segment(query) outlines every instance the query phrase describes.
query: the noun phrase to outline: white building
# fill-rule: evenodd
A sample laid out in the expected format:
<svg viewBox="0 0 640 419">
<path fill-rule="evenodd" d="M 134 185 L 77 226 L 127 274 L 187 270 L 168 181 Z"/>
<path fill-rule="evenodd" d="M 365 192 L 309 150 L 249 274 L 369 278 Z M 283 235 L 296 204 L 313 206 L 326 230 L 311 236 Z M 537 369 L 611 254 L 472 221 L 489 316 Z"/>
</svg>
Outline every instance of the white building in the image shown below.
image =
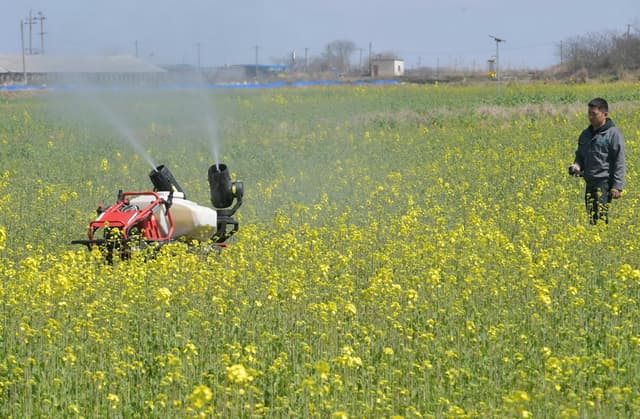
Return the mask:
<svg viewBox="0 0 640 419">
<path fill-rule="evenodd" d="M 399 59 L 395 58 L 375 58 L 371 60 L 371 77 L 390 77 L 403 76 L 405 71 L 404 60 Z"/>
</svg>

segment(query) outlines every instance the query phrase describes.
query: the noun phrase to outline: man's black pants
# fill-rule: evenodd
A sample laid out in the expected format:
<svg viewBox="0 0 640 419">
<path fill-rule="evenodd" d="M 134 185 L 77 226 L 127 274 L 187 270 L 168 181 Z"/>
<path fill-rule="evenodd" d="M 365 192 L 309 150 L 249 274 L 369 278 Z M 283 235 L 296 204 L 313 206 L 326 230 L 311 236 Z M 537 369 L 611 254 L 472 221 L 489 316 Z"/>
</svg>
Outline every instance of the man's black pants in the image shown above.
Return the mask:
<svg viewBox="0 0 640 419">
<path fill-rule="evenodd" d="M 610 184 L 608 179 L 602 180 L 587 181 L 585 193 L 585 203 L 591 224 L 596 224 L 598 220 L 601 220 L 608 224 L 608 215 L 609 205 L 612 199 L 610 192 Z"/>
</svg>

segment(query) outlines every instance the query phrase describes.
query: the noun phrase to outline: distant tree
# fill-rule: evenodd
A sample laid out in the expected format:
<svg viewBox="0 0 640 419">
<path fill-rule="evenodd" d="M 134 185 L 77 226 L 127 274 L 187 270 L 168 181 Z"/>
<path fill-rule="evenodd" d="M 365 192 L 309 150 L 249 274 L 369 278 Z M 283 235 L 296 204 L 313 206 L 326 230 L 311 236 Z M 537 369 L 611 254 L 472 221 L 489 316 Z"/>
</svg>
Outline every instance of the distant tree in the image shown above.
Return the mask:
<svg viewBox="0 0 640 419">
<path fill-rule="evenodd" d="M 640 37 L 637 31 L 633 34 L 628 31 L 622 35 L 611 32 L 590 33 L 565 40 L 558 46 L 558 54 L 570 72 L 585 71 L 591 75 L 609 73 L 617 73 L 621 70 L 635 70 L 640 69 Z"/>
<path fill-rule="evenodd" d="M 330 67 L 329 63 L 322 57 L 316 56 L 315 56 L 310 59 L 308 69 L 311 72 L 317 73 L 329 71 Z"/>
<path fill-rule="evenodd" d="M 598 72 L 609 65 L 609 56 L 612 45 L 612 39 L 611 34 L 605 33 L 591 33 L 583 36 L 575 37 L 568 42 L 568 61 L 572 67 L 576 70 L 584 68 L 590 71 Z"/>
<path fill-rule="evenodd" d="M 353 41 L 345 40 L 335 40 L 326 45 L 325 49 L 322 55 L 322 58 L 325 62 L 325 67 L 329 70 L 334 70 L 342 73 L 347 73 L 350 69 L 351 58 L 356 49 L 356 45 Z"/>
<path fill-rule="evenodd" d="M 615 36 L 613 38 L 613 46 L 611 54 L 611 61 L 614 69 L 618 71 L 631 70 L 636 70 L 640 69 L 640 37 L 636 32 L 635 36 L 628 32 L 626 34 Z"/>
</svg>

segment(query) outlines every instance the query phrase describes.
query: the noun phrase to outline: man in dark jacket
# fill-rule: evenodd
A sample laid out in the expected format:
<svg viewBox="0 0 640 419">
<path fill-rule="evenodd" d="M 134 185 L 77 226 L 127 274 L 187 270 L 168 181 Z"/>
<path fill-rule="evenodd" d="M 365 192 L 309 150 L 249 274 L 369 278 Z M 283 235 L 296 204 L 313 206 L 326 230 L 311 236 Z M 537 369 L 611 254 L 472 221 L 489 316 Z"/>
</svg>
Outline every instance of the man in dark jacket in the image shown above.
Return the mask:
<svg viewBox="0 0 640 419">
<path fill-rule="evenodd" d="M 590 217 L 590 223 L 595 224 L 599 219 L 608 224 L 608 208 L 611 200 L 620 198 L 624 185 L 626 169 L 625 145 L 623 135 L 608 116 L 608 104 L 606 100 L 601 98 L 595 98 L 588 103 L 588 117 L 591 124 L 580 134 L 574 162 L 569 168 L 569 173 L 575 176 L 583 176 L 586 182 L 585 199 L 586 207 Z"/>
</svg>

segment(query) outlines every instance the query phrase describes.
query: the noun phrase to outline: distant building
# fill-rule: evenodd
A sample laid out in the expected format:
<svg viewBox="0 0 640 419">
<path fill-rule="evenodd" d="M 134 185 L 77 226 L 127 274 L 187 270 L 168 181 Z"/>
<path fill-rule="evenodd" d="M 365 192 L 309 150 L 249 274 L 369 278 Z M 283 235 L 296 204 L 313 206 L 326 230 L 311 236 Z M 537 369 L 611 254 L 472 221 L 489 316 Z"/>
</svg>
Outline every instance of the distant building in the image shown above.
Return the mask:
<svg viewBox="0 0 640 419">
<path fill-rule="evenodd" d="M 23 60 L 23 56 L 13 55 L 0 55 L 0 84 L 23 83 L 26 75 L 28 84 L 40 84 L 73 82 L 110 83 L 135 82 L 150 82 L 159 78 L 166 70 L 128 55 L 114 56 L 66 56 L 44 55 L 25 55 Z"/>
<path fill-rule="evenodd" d="M 375 78 L 382 77 L 392 77 L 403 76 L 405 72 L 404 60 L 395 58 L 373 58 L 371 61 L 371 76 Z"/>
<path fill-rule="evenodd" d="M 240 69 L 242 73 L 246 77 L 271 77 L 276 76 L 287 71 L 287 66 L 283 65 L 272 65 L 264 64 L 260 65 L 250 64 L 244 64 L 240 65 L 235 65 L 231 68 Z"/>
</svg>

